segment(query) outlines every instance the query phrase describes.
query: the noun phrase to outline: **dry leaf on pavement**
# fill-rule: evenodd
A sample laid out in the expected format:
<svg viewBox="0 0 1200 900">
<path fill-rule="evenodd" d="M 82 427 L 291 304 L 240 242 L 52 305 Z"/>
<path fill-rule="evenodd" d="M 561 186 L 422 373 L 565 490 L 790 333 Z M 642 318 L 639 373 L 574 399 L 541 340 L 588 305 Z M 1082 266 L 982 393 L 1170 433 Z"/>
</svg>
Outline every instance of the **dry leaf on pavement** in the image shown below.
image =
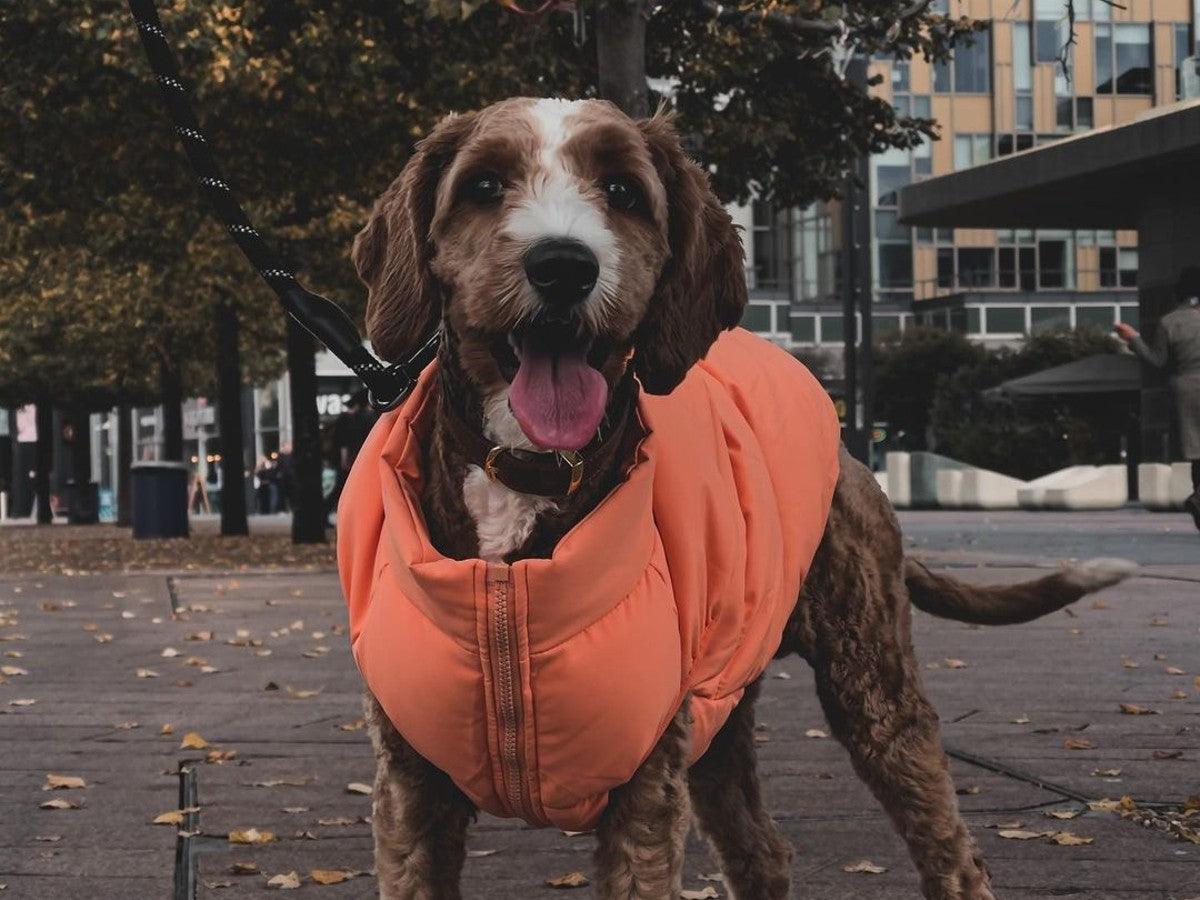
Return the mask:
<svg viewBox="0 0 1200 900">
<path fill-rule="evenodd" d="M 1095 749 L 1095 744 L 1087 739 L 1075 738 L 1067 738 L 1064 742 L 1064 747 L 1069 750 L 1088 750 Z"/>
<path fill-rule="evenodd" d="M 281 889 L 295 889 L 301 887 L 300 876 L 294 871 L 288 873 L 276 875 L 269 879 L 267 883 L 268 887 L 273 887 Z"/>
<path fill-rule="evenodd" d="M 1080 836 L 1068 831 L 1061 831 L 1050 835 L 1050 842 L 1056 844 L 1066 846 L 1075 846 L 1092 844 L 1095 838 Z"/>
<path fill-rule="evenodd" d="M 960 669 L 968 667 L 968 664 L 963 660 L 955 658 L 945 658 L 944 662 L 948 668 L 955 669 Z"/>
<path fill-rule="evenodd" d="M 880 874 L 887 871 L 886 867 L 879 866 L 868 860 L 864 859 L 855 863 L 842 866 L 843 872 L 854 874 Z"/>
<path fill-rule="evenodd" d="M 362 783 L 355 782 L 347 785 L 346 788 L 346 792 L 350 793 L 368 795 L 372 794 L 372 786 Z"/>
<path fill-rule="evenodd" d="M 257 863 L 249 861 L 239 861 L 232 864 L 229 869 L 231 874 L 242 875 L 247 875 L 258 874 L 260 870 Z"/>
<path fill-rule="evenodd" d="M 41 790 L 76 789 L 85 788 L 87 785 L 83 778 L 76 776 L 69 776 L 53 774 L 46 774 L 46 781 Z"/>
<path fill-rule="evenodd" d="M 1057 810 L 1050 810 L 1045 813 L 1046 816 L 1058 819 L 1066 820 L 1073 819 L 1081 815 L 1081 810 L 1071 809 L 1061 809 Z"/>
<path fill-rule="evenodd" d="M 1027 830 L 1001 830 L 997 832 L 1001 838 L 1015 840 L 1033 840 L 1048 836 L 1054 832 L 1029 831 Z"/>
<path fill-rule="evenodd" d="M 1125 714 L 1132 715 L 1155 715 L 1160 714 L 1160 711 L 1139 706 L 1137 704 L 1122 702 L 1120 705 L 1120 711 Z"/>
<path fill-rule="evenodd" d="M 319 869 L 310 871 L 310 876 L 317 884 L 328 885 L 337 884 L 355 878 L 359 873 L 355 871 L 347 870 L 322 870 Z"/>
<path fill-rule="evenodd" d="M 805 733 L 805 737 L 816 739 L 823 739 L 829 737 L 828 733 L 820 729 L 817 729 L 808 729 Z"/>
<path fill-rule="evenodd" d="M 260 831 L 254 828 L 243 830 L 236 830 L 228 833 L 228 839 L 230 843 L 245 844 L 262 844 L 272 842 L 276 840 L 275 833 L 268 831 Z"/>
<path fill-rule="evenodd" d="M 552 878 L 546 880 L 545 884 L 550 887 L 559 889 L 583 887 L 589 884 L 588 878 L 578 871 Z"/>
<path fill-rule="evenodd" d="M 30 698 L 16 698 L 9 701 L 9 706 L 20 707 L 28 707 L 36 704 L 36 699 Z"/>
<path fill-rule="evenodd" d="M 683 900 L 712 900 L 720 896 L 712 886 L 707 886 L 702 889 L 697 890 L 693 889 L 685 889 L 680 892 L 679 897 Z"/>
<path fill-rule="evenodd" d="M 469 858 L 476 858 L 487 857 L 495 854 L 499 851 L 495 849 L 473 849 L 471 850 L 467 850 L 466 855 Z"/>
<path fill-rule="evenodd" d="M 80 805 L 63 798 L 58 798 L 53 800 L 47 801 L 40 804 L 40 808 L 45 809 L 57 810 L 64 809 L 79 809 Z"/>
<path fill-rule="evenodd" d="M 198 732 L 187 732 L 183 738 L 178 749 L 198 749 L 196 750 L 207 749 L 210 745 Z"/>
<path fill-rule="evenodd" d="M 1117 777 L 1121 775 L 1122 769 L 1118 768 L 1110 768 L 1108 769 L 1095 769 L 1091 771 L 1092 776 L 1099 777 Z"/>
</svg>

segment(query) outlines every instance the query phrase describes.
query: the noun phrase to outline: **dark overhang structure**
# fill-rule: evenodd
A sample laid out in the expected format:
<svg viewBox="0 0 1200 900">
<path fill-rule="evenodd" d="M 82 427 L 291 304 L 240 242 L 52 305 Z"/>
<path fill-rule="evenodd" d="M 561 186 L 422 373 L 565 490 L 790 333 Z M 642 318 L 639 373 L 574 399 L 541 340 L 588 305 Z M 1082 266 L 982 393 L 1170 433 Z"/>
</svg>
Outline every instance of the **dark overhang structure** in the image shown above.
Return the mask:
<svg viewBox="0 0 1200 900">
<path fill-rule="evenodd" d="M 1200 209 L 1200 98 L 1152 109 L 1129 123 L 1089 131 L 971 168 L 918 182 L 900 191 L 900 222 L 916 226 L 993 228 L 1142 229 L 1149 204 L 1157 205 L 1170 196 Z"/>
</svg>

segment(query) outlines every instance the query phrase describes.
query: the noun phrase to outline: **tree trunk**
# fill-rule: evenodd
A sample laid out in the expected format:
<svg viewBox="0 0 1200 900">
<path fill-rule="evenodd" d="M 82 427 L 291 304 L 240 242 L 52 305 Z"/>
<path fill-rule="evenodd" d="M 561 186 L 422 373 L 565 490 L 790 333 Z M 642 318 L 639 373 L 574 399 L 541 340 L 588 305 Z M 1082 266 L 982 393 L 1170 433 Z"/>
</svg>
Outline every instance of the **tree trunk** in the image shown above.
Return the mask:
<svg viewBox="0 0 1200 900">
<path fill-rule="evenodd" d="M 71 503 L 69 520 L 73 524 L 96 524 L 98 520 L 96 506 L 91 489 L 91 440 L 90 417 L 88 411 L 76 408 L 70 411 L 69 420 L 72 430 L 71 453 L 71 477 L 74 487 Z"/>
<path fill-rule="evenodd" d="M 643 118 L 649 114 L 645 62 L 647 0 L 601 0 L 597 8 L 596 23 L 600 97 L 611 101 L 633 118 Z"/>
<path fill-rule="evenodd" d="M 129 527 L 132 523 L 131 486 L 131 468 L 133 457 L 132 409 L 128 402 L 121 402 L 118 406 L 116 452 L 117 452 L 116 523 L 118 527 Z"/>
<path fill-rule="evenodd" d="M 182 415 L 183 391 L 181 374 L 178 368 L 165 362 L 160 362 L 160 389 L 163 414 L 162 461 L 183 461 L 183 430 Z"/>
<path fill-rule="evenodd" d="M 287 323 L 287 345 L 293 453 L 294 504 L 292 512 L 292 541 L 297 544 L 325 543 L 326 539 L 325 518 L 322 490 L 322 470 L 319 419 L 316 403 L 317 383 L 315 368 L 315 341 L 303 327 L 288 316 Z"/>
<path fill-rule="evenodd" d="M 36 498 L 36 515 L 38 524 L 52 524 L 53 514 L 50 498 L 50 488 L 54 441 L 53 410 L 49 401 L 43 398 L 37 401 L 35 417 L 37 435 L 34 486 Z"/>
<path fill-rule="evenodd" d="M 215 305 L 214 323 L 217 360 L 218 395 L 222 485 L 221 490 L 221 532 L 222 536 L 249 535 L 245 494 L 246 477 L 243 445 L 244 441 L 241 410 L 241 367 L 239 345 L 239 323 L 237 311 L 230 304 L 222 302 Z"/>
</svg>

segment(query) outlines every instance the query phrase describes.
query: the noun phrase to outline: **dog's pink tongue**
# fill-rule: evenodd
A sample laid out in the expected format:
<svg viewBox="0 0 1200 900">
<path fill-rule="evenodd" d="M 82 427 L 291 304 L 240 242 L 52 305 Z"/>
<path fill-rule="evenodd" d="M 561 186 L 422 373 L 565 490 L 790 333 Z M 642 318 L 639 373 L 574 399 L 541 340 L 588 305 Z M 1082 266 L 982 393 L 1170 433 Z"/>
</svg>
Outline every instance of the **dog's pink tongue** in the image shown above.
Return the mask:
<svg viewBox="0 0 1200 900">
<path fill-rule="evenodd" d="M 525 340 L 518 371 L 512 383 L 510 394 L 510 405 L 520 427 L 533 443 L 546 450 L 578 450 L 587 444 L 596 432 L 604 413 L 607 399 L 607 384 L 602 374 L 587 363 L 585 350 L 556 354 L 535 346 L 533 341 Z"/>
</svg>

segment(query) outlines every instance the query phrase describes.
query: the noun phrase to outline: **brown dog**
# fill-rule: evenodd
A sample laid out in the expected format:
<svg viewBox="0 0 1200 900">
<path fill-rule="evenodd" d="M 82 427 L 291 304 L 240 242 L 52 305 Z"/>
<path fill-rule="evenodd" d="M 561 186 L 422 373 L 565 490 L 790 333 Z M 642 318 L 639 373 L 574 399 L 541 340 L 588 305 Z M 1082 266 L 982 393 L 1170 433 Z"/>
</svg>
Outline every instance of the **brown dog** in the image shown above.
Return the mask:
<svg viewBox="0 0 1200 900">
<path fill-rule="evenodd" d="M 633 375 L 646 393 L 669 394 L 725 328 L 738 323 L 746 301 L 742 247 L 729 217 L 709 190 L 705 173 L 685 156 L 667 117 L 634 122 L 605 102 L 516 99 L 445 121 L 426 139 L 378 204 L 354 246 L 353 259 L 370 292 L 367 322 L 374 348 L 386 358 L 399 359 L 440 326 L 443 339 L 435 385 L 437 401 L 420 481 L 420 504 L 431 541 L 445 557 L 500 562 L 550 556 L 562 536 L 599 504 L 626 474 L 634 448 L 624 433 Z M 896 517 L 868 471 L 844 453 L 825 533 L 786 627 L 779 653 L 798 652 L 813 666 L 821 702 L 835 734 L 907 843 L 928 899 L 992 899 L 986 867 L 959 814 L 934 712 L 923 695 L 910 639 L 910 603 L 936 615 L 990 625 L 1031 620 L 1128 575 L 1128 564 L 1096 561 L 1014 587 L 976 588 L 945 578 L 904 557 Z M 692 814 L 711 843 L 734 898 L 776 900 L 789 895 L 791 850 L 763 806 L 757 781 L 753 733 L 757 683 L 750 686 L 703 756 L 688 767 L 689 718 L 682 709 L 629 782 L 613 789 L 597 827 L 596 886 L 604 900 L 665 900 L 678 896 L 685 837 Z M 378 762 L 373 821 L 381 896 L 390 900 L 458 899 L 465 831 L 476 810 L 453 781 L 412 749 L 369 694 L 366 706 Z M 563 461 L 595 440 L 606 448 L 571 492 L 540 489 L 542 449 L 564 450 Z M 478 454 L 493 445 L 512 449 L 507 485 Z"/>
</svg>

